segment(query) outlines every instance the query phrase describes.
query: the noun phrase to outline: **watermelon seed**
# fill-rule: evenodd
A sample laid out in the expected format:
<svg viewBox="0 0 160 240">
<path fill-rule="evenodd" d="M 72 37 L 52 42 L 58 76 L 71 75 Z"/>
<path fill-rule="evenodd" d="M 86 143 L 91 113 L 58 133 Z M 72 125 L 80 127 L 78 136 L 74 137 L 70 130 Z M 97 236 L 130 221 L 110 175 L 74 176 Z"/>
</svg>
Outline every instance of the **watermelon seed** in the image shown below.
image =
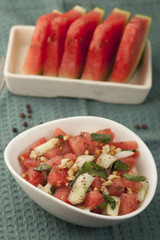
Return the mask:
<svg viewBox="0 0 160 240">
<path fill-rule="evenodd" d="M 68 44 L 72 43 L 71 42 L 71 38 L 68 38 Z"/>
<path fill-rule="evenodd" d="M 83 39 L 81 36 L 80 41 L 81 44 L 83 40 Z"/>
<path fill-rule="evenodd" d="M 100 48 L 102 48 L 103 44 L 102 40 L 100 43 Z"/>
<path fill-rule="evenodd" d="M 52 41 L 55 41 L 56 40 L 56 36 L 55 35 L 52 39 Z"/>
</svg>

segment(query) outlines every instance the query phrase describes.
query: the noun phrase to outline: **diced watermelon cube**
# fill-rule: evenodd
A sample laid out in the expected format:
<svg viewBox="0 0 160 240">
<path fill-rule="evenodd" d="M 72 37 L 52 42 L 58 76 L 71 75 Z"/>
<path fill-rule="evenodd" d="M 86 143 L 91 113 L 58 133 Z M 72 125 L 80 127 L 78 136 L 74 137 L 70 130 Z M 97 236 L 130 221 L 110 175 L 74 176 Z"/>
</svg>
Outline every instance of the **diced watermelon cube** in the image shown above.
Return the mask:
<svg viewBox="0 0 160 240">
<path fill-rule="evenodd" d="M 24 171 L 31 167 L 33 168 L 37 167 L 40 163 L 41 162 L 33 159 L 27 159 L 29 158 L 25 159 L 23 160 L 25 161 L 21 161 L 21 164 L 24 170 Z"/>
<path fill-rule="evenodd" d="M 92 210 L 94 209 L 98 209 L 96 208 L 101 205 L 101 204 L 105 202 L 105 200 L 100 192 L 98 191 L 91 190 L 87 195 L 84 201 L 84 204 Z"/>
<path fill-rule="evenodd" d="M 92 190 L 96 189 L 95 188 L 99 190 L 100 190 L 100 189 L 102 185 L 101 177 L 95 177 L 95 178 L 90 187 L 91 187 Z"/>
<path fill-rule="evenodd" d="M 54 169 L 53 167 L 49 174 L 47 180 L 50 184 L 56 187 L 65 186 L 65 185 L 68 181 L 66 177 L 68 176 L 68 172 L 67 174 L 68 169 L 58 169 L 58 167 L 55 167 Z"/>
<path fill-rule="evenodd" d="M 46 178 L 44 172 L 42 172 L 34 171 L 33 167 L 29 167 L 27 171 L 26 170 L 27 178 L 26 180 L 33 185 L 37 187 L 38 185 L 39 184 L 44 185 L 46 182 Z"/>
<path fill-rule="evenodd" d="M 130 188 L 131 189 L 133 193 L 137 193 L 142 187 L 142 183 L 140 182 L 136 182 L 123 178 L 124 183 L 126 187 L 126 188 Z"/>
<path fill-rule="evenodd" d="M 120 148 L 124 150 L 129 149 L 137 149 L 138 147 L 138 143 L 135 141 L 122 141 L 120 142 L 115 142 L 111 143 L 117 148 Z"/>
<path fill-rule="evenodd" d="M 59 200 L 63 201 L 67 203 L 71 203 L 68 201 L 68 196 L 70 192 L 70 189 L 66 188 L 68 187 L 63 186 L 58 188 L 57 188 L 53 196 L 56 198 L 61 199 Z"/>
<path fill-rule="evenodd" d="M 138 160 L 138 159 L 134 157 L 131 156 L 131 157 L 122 158 L 119 160 L 129 166 L 129 169 L 125 171 L 121 171 L 119 170 L 120 175 L 124 174 L 125 173 L 130 171 L 135 165 L 136 162 L 137 164 Z"/>
<path fill-rule="evenodd" d="M 60 156 L 56 156 L 45 162 L 45 164 L 46 164 L 53 168 L 55 168 L 59 165 L 61 164 L 62 157 Z"/>
<path fill-rule="evenodd" d="M 53 159 L 51 158 L 58 156 L 56 155 L 61 155 L 61 151 L 62 152 L 59 146 L 55 146 L 57 147 L 52 148 L 42 155 L 48 159 Z"/>
<path fill-rule="evenodd" d="M 94 153 L 94 143 L 91 138 L 90 134 L 87 132 L 81 132 L 80 134 L 69 138 L 69 143 L 74 154 L 75 153 L 77 155 L 81 155 L 85 154 L 85 151 L 88 150 L 90 154 Z"/>
<path fill-rule="evenodd" d="M 135 193 L 131 194 L 123 193 L 120 197 L 120 202 L 119 215 L 123 215 L 128 214 L 136 210 L 137 208 L 137 194 L 133 194 Z"/>
<path fill-rule="evenodd" d="M 68 141 L 64 141 L 64 143 L 63 141 L 60 147 L 61 149 L 61 154 L 62 156 L 66 154 L 71 153 L 73 152 L 71 147 Z"/>
<path fill-rule="evenodd" d="M 56 128 L 53 134 L 53 137 L 58 137 L 60 135 L 64 136 L 68 134 L 61 129 L 60 128 Z"/>
<path fill-rule="evenodd" d="M 112 144 L 115 136 L 115 133 L 109 128 L 101 130 L 100 130 L 95 133 L 104 134 L 110 134 L 111 135 L 111 139 L 109 144 Z"/>
<path fill-rule="evenodd" d="M 109 194 L 112 196 L 118 196 L 122 195 L 125 191 L 125 184 L 123 180 L 121 179 L 117 180 L 113 180 L 112 182 L 113 184 L 109 186 L 107 186 L 108 192 L 109 190 Z"/>
<path fill-rule="evenodd" d="M 63 158 L 68 158 L 72 161 L 75 162 L 77 158 L 77 155 L 73 153 L 68 153 L 64 155 Z"/>
</svg>

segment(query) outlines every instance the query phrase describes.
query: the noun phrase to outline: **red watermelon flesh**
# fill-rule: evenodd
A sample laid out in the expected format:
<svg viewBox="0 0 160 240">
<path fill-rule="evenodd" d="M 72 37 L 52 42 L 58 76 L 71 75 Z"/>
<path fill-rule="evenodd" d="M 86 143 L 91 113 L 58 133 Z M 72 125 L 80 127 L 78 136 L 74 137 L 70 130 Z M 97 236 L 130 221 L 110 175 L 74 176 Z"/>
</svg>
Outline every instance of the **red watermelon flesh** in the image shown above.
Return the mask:
<svg viewBox="0 0 160 240">
<path fill-rule="evenodd" d="M 86 11 L 83 7 L 77 6 L 74 7 L 74 8 L 58 17 L 53 19 L 51 22 L 51 29 L 50 34 L 48 37 L 45 59 L 43 70 L 43 75 L 52 76 L 56 76 L 58 75 L 58 71 L 61 61 L 64 48 L 64 44 L 66 36 L 67 31 L 70 25 L 78 18 L 86 13 Z"/>
<path fill-rule="evenodd" d="M 150 28 L 150 27 L 152 20 L 150 17 L 142 15 L 135 15 L 127 25 L 123 34 L 119 48 L 117 54 L 110 80 L 112 82 L 116 82 L 121 83 L 128 82 L 130 78 L 136 69 L 141 58 L 144 50 L 146 41 Z"/>
<path fill-rule="evenodd" d="M 97 26 L 102 20 L 104 16 L 105 11 L 101 9 L 97 8 L 94 8 L 94 9 L 78 19 L 72 23 L 68 31 L 66 36 L 64 53 L 62 59 L 62 60 L 59 71 L 59 76 L 67 78 L 80 78 L 80 77 L 85 61 L 88 50 L 89 45 L 94 31 Z"/>
<path fill-rule="evenodd" d="M 46 14 L 38 18 L 31 40 L 29 48 L 27 53 L 22 71 L 22 74 L 30 74 L 34 75 L 41 74 L 42 72 L 43 65 L 44 61 L 45 52 L 47 40 L 50 28 L 50 24 L 51 20 L 55 18 L 61 14 L 57 11 L 54 11 L 56 12 Z"/>
<path fill-rule="evenodd" d="M 121 10 L 116 8 L 115 7 L 107 19 L 97 27 L 93 35 L 93 37 L 90 44 L 88 53 L 83 73 L 81 78 L 83 79 L 90 80 L 94 80 L 101 81 L 106 79 L 106 78 L 109 74 L 113 65 L 113 64 L 117 51 L 121 38 L 124 28 L 129 19 L 130 15 L 130 12 Z"/>
</svg>

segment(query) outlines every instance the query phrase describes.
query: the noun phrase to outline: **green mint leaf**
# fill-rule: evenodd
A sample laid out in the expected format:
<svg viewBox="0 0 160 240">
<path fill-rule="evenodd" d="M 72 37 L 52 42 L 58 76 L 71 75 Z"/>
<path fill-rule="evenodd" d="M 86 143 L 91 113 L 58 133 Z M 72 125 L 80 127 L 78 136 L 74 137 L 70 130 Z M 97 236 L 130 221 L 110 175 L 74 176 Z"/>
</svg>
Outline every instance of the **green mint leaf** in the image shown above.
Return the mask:
<svg viewBox="0 0 160 240">
<path fill-rule="evenodd" d="M 39 164 L 35 169 L 34 167 L 34 171 L 42 172 L 40 171 L 45 170 L 46 172 L 50 172 L 51 168 L 52 169 L 49 165 L 45 164 Z"/>
<path fill-rule="evenodd" d="M 98 206 L 97 205 L 97 209 L 101 211 L 106 207 L 107 203 L 108 202 L 105 202 L 103 203 Z"/>
<path fill-rule="evenodd" d="M 92 142 L 93 141 L 94 141 L 102 143 L 106 143 L 106 144 L 110 142 L 111 138 L 111 134 L 103 134 L 95 133 L 91 133 Z"/>
<path fill-rule="evenodd" d="M 57 136 L 55 137 L 62 140 L 63 140 L 63 135 L 59 135 Z"/>
<path fill-rule="evenodd" d="M 147 180 L 146 179 L 146 177 L 144 176 L 135 176 L 130 174 L 124 173 L 126 174 L 121 175 L 128 180 L 134 181 L 135 182 L 139 182 Z"/>
<path fill-rule="evenodd" d="M 136 149 L 121 149 L 121 151 L 129 151 L 136 152 Z"/>
<path fill-rule="evenodd" d="M 111 209 L 114 210 L 116 207 L 116 202 L 114 198 L 108 195 L 102 194 L 105 200 L 111 205 Z"/>
<path fill-rule="evenodd" d="M 122 170 L 120 171 L 125 171 L 129 169 L 129 166 L 121 161 L 119 160 L 117 160 L 111 164 L 110 169 L 111 174 L 113 171 Z"/>
<path fill-rule="evenodd" d="M 104 178 L 107 177 L 106 170 L 106 169 L 93 162 L 86 162 L 79 170 L 76 174 L 74 180 L 69 183 L 68 188 L 71 188 L 76 180 L 81 174 L 86 173 L 87 173 L 93 176 L 99 176 Z"/>
<path fill-rule="evenodd" d="M 78 177 L 82 174 L 86 172 L 83 171 L 85 170 L 81 168 L 80 169 L 76 174 L 74 180 L 70 181 L 69 185 L 68 183 L 68 188 L 71 188 L 75 182 Z"/>
<path fill-rule="evenodd" d="M 51 193 L 54 194 L 56 190 L 56 188 L 52 185 L 50 188 Z"/>
<path fill-rule="evenodd" d="M 93 176 L 97 176 L 105 178 L 106 176 L 106 169 L 99 165 L 93 162 L 86 162 L 82 167 L 82 168 L 84 171 L 85 172 L 86 172 Z"/>
</svg>

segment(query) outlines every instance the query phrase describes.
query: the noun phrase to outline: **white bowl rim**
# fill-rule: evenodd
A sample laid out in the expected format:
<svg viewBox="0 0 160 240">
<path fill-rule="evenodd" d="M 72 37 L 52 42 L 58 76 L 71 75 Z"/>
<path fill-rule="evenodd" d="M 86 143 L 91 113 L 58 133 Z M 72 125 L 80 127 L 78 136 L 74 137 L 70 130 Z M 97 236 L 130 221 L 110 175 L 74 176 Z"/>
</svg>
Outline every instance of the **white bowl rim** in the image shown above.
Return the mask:
<svg viewBox="0 0 160 240">
<path fill-rule="evenodd" d="M 150 151 L 147 146 L 138 135 L 128 128 L 120 123 L 116 121 L 109 119 L 101 117 L 93 116 L 73 116 L 75 117 L 71 117 L 61 118 L 43 123 L 43 124 L 38 125 L 26 130 L 18 135 L 10 141 L 5 149 L 4 154 L 5 163 L 12 174 L 16 176 L 16 178 L 20 180 L 34 191 L 37 191 L 46 197 L 52 199 L 58 203 L 66 207 L 67 207 L 73 211 L 75 211 L 85 215 L 88 215 L 98 219 L 105 220 L 112 220 L 110 221 L 117 220 L 125 220 L 135 216 L 142 212 L 150 203 L 152 200 L 154 196 L 156 191 L 158 178 L 156 166 L 154 159 Z M 22 178 L 12 167 L 9 160 L 8 156 L 8 152 L 10 147 L 14 142 L 16 139 L 26 134 L 26 132 L 30 132 L 35 131 L 39 128 L 45 127 L 46 125 L 51 124 L 55 122 L 63 121 L 73 119 L 73 120 L 80 119 L 80 118 L 85 119 L 83 118 L 98 119 L 96 120 L 101 119 L 117 124 L 121 127 L 125 128 L 128 131 L 135 135 L 138 140 L 145 145 L 146 149 L 149 151 L 152 158 L 152 164 L 154 171 L 154 177 L 153 175 L 154 181 L 154 186 L 152 186 L 152 194 L 149 195 L 151 196 L 147 196 L 147 201 L 145 201 L 145 204 L 143 204 L 137 209 L 133 212 L 125 215 L 117 216 L 111 216 L 99 214 L 94 213 L 85 211 L 79 208 L 75 207 L 60 200 L 44 192 L 31 184 Z"/>
</svg>

